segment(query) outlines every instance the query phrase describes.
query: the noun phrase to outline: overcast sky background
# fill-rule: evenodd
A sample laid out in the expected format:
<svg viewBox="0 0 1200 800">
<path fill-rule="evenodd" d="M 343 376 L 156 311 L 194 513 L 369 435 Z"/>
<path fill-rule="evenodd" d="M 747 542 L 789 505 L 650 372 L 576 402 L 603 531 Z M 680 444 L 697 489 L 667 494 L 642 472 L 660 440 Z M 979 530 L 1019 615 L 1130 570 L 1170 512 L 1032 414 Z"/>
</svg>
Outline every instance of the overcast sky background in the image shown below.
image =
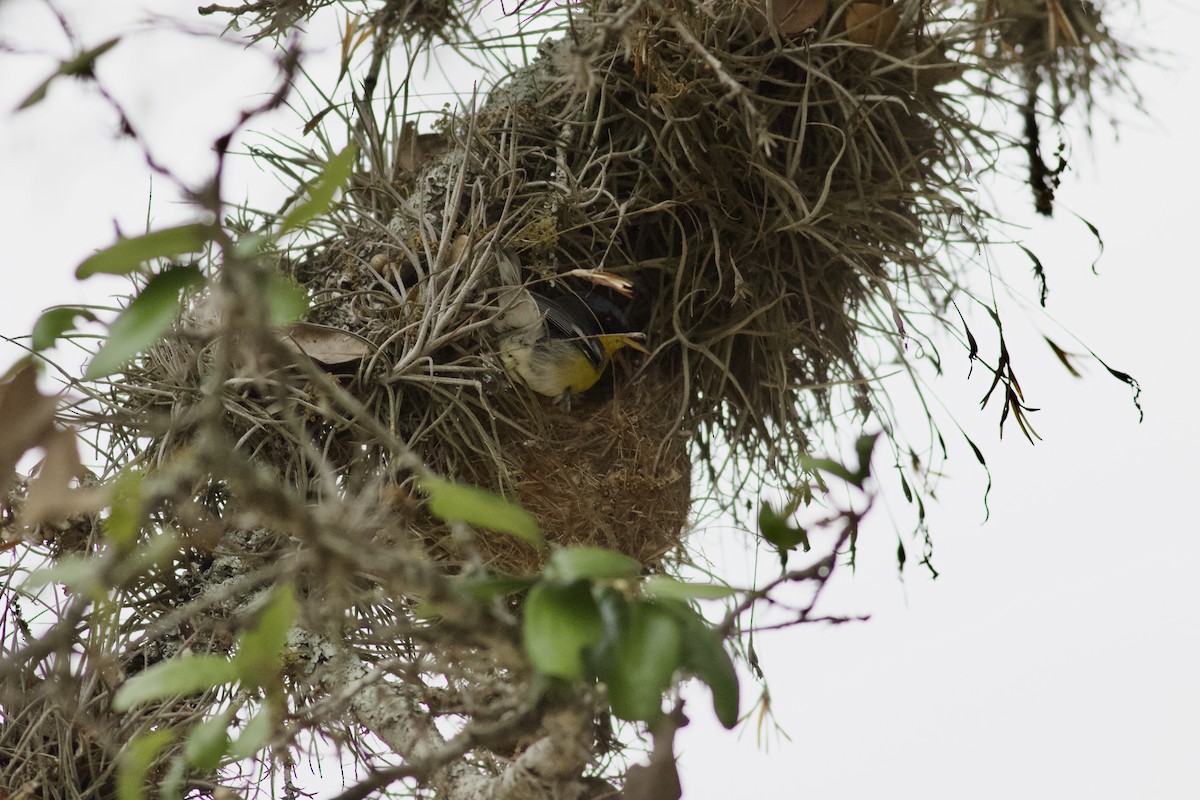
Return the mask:
<svg viewBox="0 0 1200 800">
<path fill-rule="evenodd" d="M 1067 375 L 1033 333 L 1013 331 L 1018 372 L 1044 441 L 1033 447 L 1013 430 L 996 441 L 997 408 L 977 409 L 988 379 L 979 369 L 968 384 L 966 359 L 948 358 L 946 375 L 933 388 L 988 456 L 994 483 L 986 525 L 981 498 L 986 480 L 968 453 L 958 446 L 930 513 L 940 577 L 933 582 L 912 557 L 901 578 L 895 568 L 896 530 L 885 507 L 861 535 L 859 571 L 838 576 L 823 607 L 830 614 L 871 614 L 870 622 L 763 636 L 755 643 L 770 680 L 775 715 L 789 739 L 750 724 L 732 735 L 718 729 L 700 691 L 687 709 L 694 722 L 680 737 L 685 798 L 773 797 L 926 799 L 1051 798 L 1200 798 L 1200 528 L 1192 505 L 1200 489 L 1200 431 L 1195 360 L 1200 267 L 1196 254 L 1200 56 L 1196 48 L 1200 11 L 1187 2 L 1145 0 L 1139 41 L 1168 52 L 1165 68 L 1137 67 L 1133 79 L 1148 101 L 1149 118 L 1124 115 L 1119 141 L 1103 123 L 1091 148 L 1078 136 L 1055 222 L 1028 235 L 1050 275 L 1049 313 L 1108 362 L 1142 381 L 1146 421 L 1140 425 L 1127 388 L 1091 363 L 1082 382 Z M 44 306 L 94 301 L 122 290 L 120 282 L 76 284 L 72 270 L 89 253 L 112 242 L 115 222 L 129 234 L 145 229 L 148 192 L 155 193 L 150 218 L 155 228 L 191 218 L 162 178 L 151 180 L 138 149 L 116 139 L 112 115 L 87 87 L 60 80 L 42 104 L 16 115 L 8 113 L 70 51 L 43 2 L 0 0 L 0 42 L 23 54 L 0 53 L 0 275 L 0 334 L 26 334 Z M 144 129 L 158 157 L 194 182 L 210 172 L 209 144 L 272 82 L 271 62 L 259 52 L 140 24 L 143 6 L 186 14 L 194 3 L 76 2 L 60 3 L 88 47 L 116 33 L 142 29 L 103 58 L 99 74 Z M 231 198 L 253 188 L 256 205 L 271 207 L 282 191 L 270 179 L 244 166 L 232 177 Z M 752 563 L 737 536 L 707 537 L 704 549 L 736 571 Z M 1071 210 L 1098 226 L 1106 247 L 1094 277 L 1095 241 Z M 269 122 L 299 138 L 298 117 L 285 111 Z M 1024 262 L 1007 273 L 1029 296 L 1035 293 Z M 0 341 L 0 371 L 21 351 Z M 1042 321 L 1039 328 L 1066 346 L 1071 338 Z M 331 53 L 315 60 L 314 70 L 337 70 Z M 456 71 L 456 87 L 468 93 L 474 75 Z M 888 500 L 901 519 L 903 498 Z"/>
</svg>

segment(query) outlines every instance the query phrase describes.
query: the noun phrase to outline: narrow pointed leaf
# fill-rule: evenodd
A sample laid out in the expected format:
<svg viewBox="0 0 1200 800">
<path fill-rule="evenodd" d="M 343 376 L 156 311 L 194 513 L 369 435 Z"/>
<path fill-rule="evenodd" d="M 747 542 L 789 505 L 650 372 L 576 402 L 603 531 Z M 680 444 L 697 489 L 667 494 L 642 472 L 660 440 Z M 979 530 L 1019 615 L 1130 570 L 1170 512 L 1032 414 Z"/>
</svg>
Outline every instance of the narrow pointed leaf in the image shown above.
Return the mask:
<svg viewBox="0 0 1200 800">
<path fill-rule="evenodd" d="M 499 495 L 474 486 L 452 482 L 437 478 L 427 478 L 421 481 L 421 487 L 429 496 L 429 510 L 435 516 L 445 521 L 458 521 L 508 534 L 528 543 L 543 551 L 546 546 L 536 520 L 527 510 Z"/>
<path fill-rule="evenodd" d="M 320 174 L 309 186 L 307 198 L 285 216 L 281 224 L 280 234 L 302 227 L 313 219 L 329 211 L 332 206 L 335 193 L 346 185 L 351 175 L 357 154 L 357 147 L 351 144 L 329 160 Z"/>
<path fill-rule="evenodd" d="M 607 579 L 637 576 L 640 572 L 643 565 L 635 559 L 608 549 L 586 546 L 575 546 L 557 550 L 551 557 L 545 572 L 547 578 L 567 583 L 582 579 Z"/>
<path fill-rule="evenodd" d="M 118 711 L 124 711 L 145 702 L 177 695 L 185 695 L 210 689 L 232 681 L 237 677 L 233 663 L 226 657 L 204 654 L 182 657 L 160 662 L 133 676 L 118 689 L 113 698 L 112 707 Z"/>
<path fill-rule="evenodd" d="M 142 800 L 145 796 L 145 784 L 148 773 L 161 752 L 175 737 L 174 732 L 168 729 L 160 729 L 138 737 L 129 743 L 120 756 L 117 772 L 117 800 Z"/>
<path fill-rule="evenodd" d="M 685 582 L 663 575 L 654 575 L 645 579 L 642 585 L 643 594 L 652 599 L 684 601 L 703 599 L 721 599 L 735 594 L 736 590 L 731 587 L 707 583 Z"/>
<path fill-rule="evenodd" d="M 120 36 L 106 41 L 96 47 L 82 52 L 71 59 L 61 63 L 58 69 L 41 83 L 18 105 L 16 110 L 22 110 L 36 104 L 44 99 L 51 83 L 60 76 L 78 77 L 88 77 L 94 74 L 95 63 L 99 57 L 116 45 L 120 40 Z"/>
<path fill-rule="evenodd" d="M 46 310 L 39 318 L 35 324 L 32 332 L 31 343 L 34 350 L 39 352 L 53 346 L 65 333 L 74 329 L 77 320 L 81 318 L 93 322 L 97 321 L 97 317 L 89 310 L 84 308 L 71 306 L 64 306 Z"/>
<path fill-rule="evenodd" d="M 196 223 L 165 229 L 135 237 L 124 239 L 86 259 L 76 270 L 76 278 L 84 279 L 96 274 L 130 274 L 141 271 L 145 263 L 155 259 L 171 257 L 202 250 L 213 238 L 215 231 L 212 225 Z"/>
<path fill-rule="evenodd" d="M 107 340 L 88 365 L 84 377 L 89 380 L 104 377 L 118 371 L 131 359 L 157 342 L 177 318 L 180 309 L 181 293 L 185 288 L 203 285 L 204 278 L 199 269 L 192 266 L 176 266 L 154 276 L 110 326 Z"/>
<path fill-rule="evenodd" d="M 232 715 L 232 710 L 225 710 L 193 727 L 188 735 L 184 750 L 184 754 L 189 764 L 201 772 L 213 772 L 227 753 L 229 745 L 228 729 Z"/>
<path fill-rule="evenodd" d="M 291 585 L 283 585 L 275 588 L 260 614 L 255 626 L 243 635 L 234 663 L 239 677 L 249 685 L 264 686 L 276 679 L 281 667 L 288 633 L 294 622 L 297 606 L 295 593 Z"/>
</svg>

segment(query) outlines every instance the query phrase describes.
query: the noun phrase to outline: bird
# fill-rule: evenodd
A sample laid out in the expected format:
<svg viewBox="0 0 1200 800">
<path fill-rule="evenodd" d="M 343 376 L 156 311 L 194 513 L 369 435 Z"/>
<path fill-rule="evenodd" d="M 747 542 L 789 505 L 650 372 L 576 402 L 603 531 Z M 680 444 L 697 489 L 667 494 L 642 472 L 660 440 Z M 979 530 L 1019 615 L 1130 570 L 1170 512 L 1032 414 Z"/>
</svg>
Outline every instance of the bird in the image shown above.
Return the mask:
<svg viewBox="0 0 1200 800">
<path fill-rule="evenodd" d="M 500 343 L 501 360 L 509 374 L 535 392 L 556 399 L 562 410 L 569 411 L 572 398 L 591 388 L 601 379 L 615 352 L 627 347 L 646 353 L 650 352 L 640 342 L 642 334 L 630 331 L 625 315 L 613 302 L 600 295 L 567 293 L 551 296 L 522 288 L 508 300 L 500 326 L 513 330 Z"/>
</svg>

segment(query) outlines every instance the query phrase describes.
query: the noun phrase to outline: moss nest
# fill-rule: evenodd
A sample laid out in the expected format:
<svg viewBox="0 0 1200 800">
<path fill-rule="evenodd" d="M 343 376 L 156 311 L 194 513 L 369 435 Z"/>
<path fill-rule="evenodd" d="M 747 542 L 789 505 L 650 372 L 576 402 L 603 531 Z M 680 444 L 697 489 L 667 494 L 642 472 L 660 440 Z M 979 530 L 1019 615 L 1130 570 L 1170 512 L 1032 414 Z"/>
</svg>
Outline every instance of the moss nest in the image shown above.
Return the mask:
<svg viewBox="0 0 1200 800">
<path fill-rule="evenodd" d="M 188 407 L 202 400 L 201 384 L 223 356 L 234 366 L 220 397 L 234 442 L 309 495 L 391 485 L 401 507 L 421 505 L 414 472 L 385 437 L 438 474 L 503 493 L 533 511 L 550 541 L 608 546 L 654 565 L 678 546 L 686 529 L 693 459 L 714 487 L 727 463 L 747 465 L 741 478 L 787 486 L 805 478 L 799 462 L 818 426 L 873 413 L 892 426 L 875 386 L 884 372 L 911 368 L 910 350 L 935 351 L 929 338 L 950 316 L 989 216 L 972 190 L 977 175 L 995 166 L 1004 150 L 1022 146 L 963 101 L 971 74 L 1018 92 L 1027 86 L 1013 68 L 1074 75 L 1055 84 L 1068 98 L 1083 86 L 1078 70 L 1114 49 L 1092 3 L 1058 0 L 1044 7 L 1046 24 L 1074 34 L 1047 39 L 1024 4 L 1009 14 L 1002 3 L 832 3 L 804 30 L 785 34 L 756 3 L 605 5 L 579 12 L 529 65 L 503 78 L 476 110 L 441 118 L 437 133 L 420 133 L 410 118 L 351 129 L 362 153 L 355 178 L 325 237 L 280 254 L 279 265 L 314 298 L 306 322 L 350 357 L 321 356 L 312 345 L 276 350 L 251 318 L 231 347 L 218 342 L 238 325 L 185 328 L 127 376 L 128 408 L 139 421 L 159 420 L 145 457 L 160 460 L 188 444 Z M 610 294 L 647 338 L 650 356 L 619 359 L 605 389 L 567 414 L 513 382 L 497 358 L 499 299 L 515 285 L 557 292 L 610 284 L 619 277 L 631 289 Z M 407 509 L 396 521 L 449 559 L 462 556 L 441 525 Z M 519 543 L 477 544 L 482 562 L 517 572 L 534 566 Z M 325 363 L 339 391 L 321 387 L 311 362 Z M 1028 99 L 990 90 L 990 102 L 1022 107 Z M 227 289 L 217 306 L 248 302 Z M 1108 81 L 1119 82 L 1119 60 L 1108 59 Z"/>
</svg>

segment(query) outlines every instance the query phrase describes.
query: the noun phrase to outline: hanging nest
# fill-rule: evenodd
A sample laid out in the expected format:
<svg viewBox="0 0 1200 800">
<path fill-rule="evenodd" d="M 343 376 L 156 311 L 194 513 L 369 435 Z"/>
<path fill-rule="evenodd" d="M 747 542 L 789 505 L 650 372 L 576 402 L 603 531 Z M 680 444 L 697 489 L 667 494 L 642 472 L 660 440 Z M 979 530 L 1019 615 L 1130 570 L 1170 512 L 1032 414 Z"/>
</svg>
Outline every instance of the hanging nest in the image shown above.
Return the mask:
<svg viewBox="0 0 1200 800">
<path fill-rule="evenodd" d="M 677 547 L 686 529 L 693 453 L 713 486 L 720 481 L 726 448 L 761 484 L 794 485 L 813 430 L 846 413 L 888 416 L 874 389 L 882 371 L 909 367 L 910 342 L 936 354 L 930 336 L 959 294 L 989 214 L 974 200 L 973 183 L 1009 146 L 1003 131 L 990 128 L 948 88 L 974 68 L 996 80 L 1026 57 L 1044 72 L 1064 62 L 1074 74 L 1096 49 L 1115 53 L 1092 4 L 1062 0 L 1033 7 L 989 3 L 792 3 L 808 14 L 803 27 L 776 24 L 761 6 L 746 2 L 598 7 L 588 15 L 573 14 L 569 36 L 543 44 L 538 58 L 500 83 L 478 110 L 440 120 L 438 132 L 419 134 L 412 119 L 361 136 L 363 163 L 326 239 L 281 259 L 282 269 L 313 297 L 307 331 L 291 329 L 291 348 L 328 367 L 360 406 L 435 472 L 512 497 L 535 513 L 551 542 L 605 545 L 653 564 Z M 445 525 L 419 513 L 422 494 L 372 433 L 283 359 L 265 360 L 250 336 L 240 346 L 241 375 L 222 396 L 235 441 L 310 496 L 321 497 L 323 470 L 352 487 L 380 481 L 400 512 L 396 522 L 452 562 L 466 556 Z M 595 272 L 629 281 L 631 297 L 611 294 L 650 343 L 651 357 L 620 358 L 602 393 L 564 414 L 510 379 L 497 359 L 499 298 L 512 285 L 567 292 L 605 282 Z M 188 442 L 176 425 L 211 366 L 212 337 L 194 328 L 131 371 L 126 387 L 135 416 L 165 420 L 148 454 L 157 461 Z M 471 542 L 483 563 L 517 572 L 538 566 L 520 542 L 493 543 Z M 1087 86 L 1076 78 L 1059 84 L 1070 93 Z"/>
<path fill-rule="evenodd" d="M 122 591 L 114 607 L 136 607 L 113 650 L 127 674 L 188 647 L 222 654 L 251 617 L 249 596 L 283 578 L 303 587 L 302 621 L 313 630 L 331 630 L 368 663 L 396 660 L 449 677 L 421 687 L 432 717 L 486 706 L 469 688 L 505 668 L 506 689 L 517 694 L 526 665 L 515 647 L 518 623 L 499 612 L 503 630 L 446 619 L 438 633 L 454 641 L 427 648 L 428 625 L 412 608 L 423 600 L 446 615 L 483 613 L 450 597 L 445 574 L 534 573 L 544 558 L 529 545 L 480 525 L 471 530 L 432 517 L 418 481 L 423 470 L 502 494 L 531 512 L 552 544 L 610 547 L 657 571 L 684 557 L 694 476 L 729 509 L 767 487 L 806 483 L 802 457 L 829 426 L 854 430 L 875 414 L 890 437 L 908 487 L 925 487 L 937 446 L 911 448 L 901 441 L 879 380 L 921 356 L 941 365 L 934 336 L 957 323 L 991 218 L 973 187 L 1015 150 L 1029 152 L 1038 209 L 1049 208 L 1059 167 L 1041 161 L 1038 123 L 1094 101 L 1095 86 L 1128 91 L 1122 68 L 1130 56 L 1109 37 L 1097 4 L 1079 0 L 726 1 L 570 5 L 568 24 L 479 103 L 421 133 L 416 117 L 345 118 L 360 157 L 353 183 L 317 241 L 301 239 L 289 250 L 249 258 L 228 247 L 205 296 L 194 299 L 176 331 L 106 388 L 82 383 L 101 412 L 75 407 L 78 422 L 100 429 L 109 467 L 145 473 L 148 527 L 182 531 L 176 561 Z M 549 292 L 605 290 L 647 338 L 649 356 L 621 353 L 602 386 L 565 412 L 508 377 L 498 356 L 501 297 L 518 285 Z M 0 736 L 0 763 L 16 792 L 46 776 L 41 753 L 17 763 L 13 740 L 42 736 L 63 759 L 79 753 L 79 787 L 107 785 L 105 744 L 130 738 L 64 734 L 76 723 L 69 713 L 48 718 L 40 678 Z M 457 31 L 461 21 L 447 3 L 408 4 L 420 14 L 406 22 L 400 4 L 386 3 L 374 30 L 422 38 Z M 287 294 L 291 281 L 313 298 L 304 322 L 284 329 L 267 324 L 274 297 Z M 263 35 L 282 31 L 322 3 L 285 2 L 262 12 Z M 261 154 L 293 177 L 313 174 L 326 159 L 309 152 Z M 1005 360 L 992 371 L 1019 420 L 1024 406 Z M 274 215 L 249 215 L 228 228 L 239 234 L 278 230 Z M 353 726 L 344 736 L 365 763 L 375 747 Z M 1019 109 L 1027 124 L 1019 136 L 1005 130 L 999 110 Z M 90 538 L 66 550 L 100 550 Z M 203 604 L 221 586 L 217 608 Z"/>
</svg>

